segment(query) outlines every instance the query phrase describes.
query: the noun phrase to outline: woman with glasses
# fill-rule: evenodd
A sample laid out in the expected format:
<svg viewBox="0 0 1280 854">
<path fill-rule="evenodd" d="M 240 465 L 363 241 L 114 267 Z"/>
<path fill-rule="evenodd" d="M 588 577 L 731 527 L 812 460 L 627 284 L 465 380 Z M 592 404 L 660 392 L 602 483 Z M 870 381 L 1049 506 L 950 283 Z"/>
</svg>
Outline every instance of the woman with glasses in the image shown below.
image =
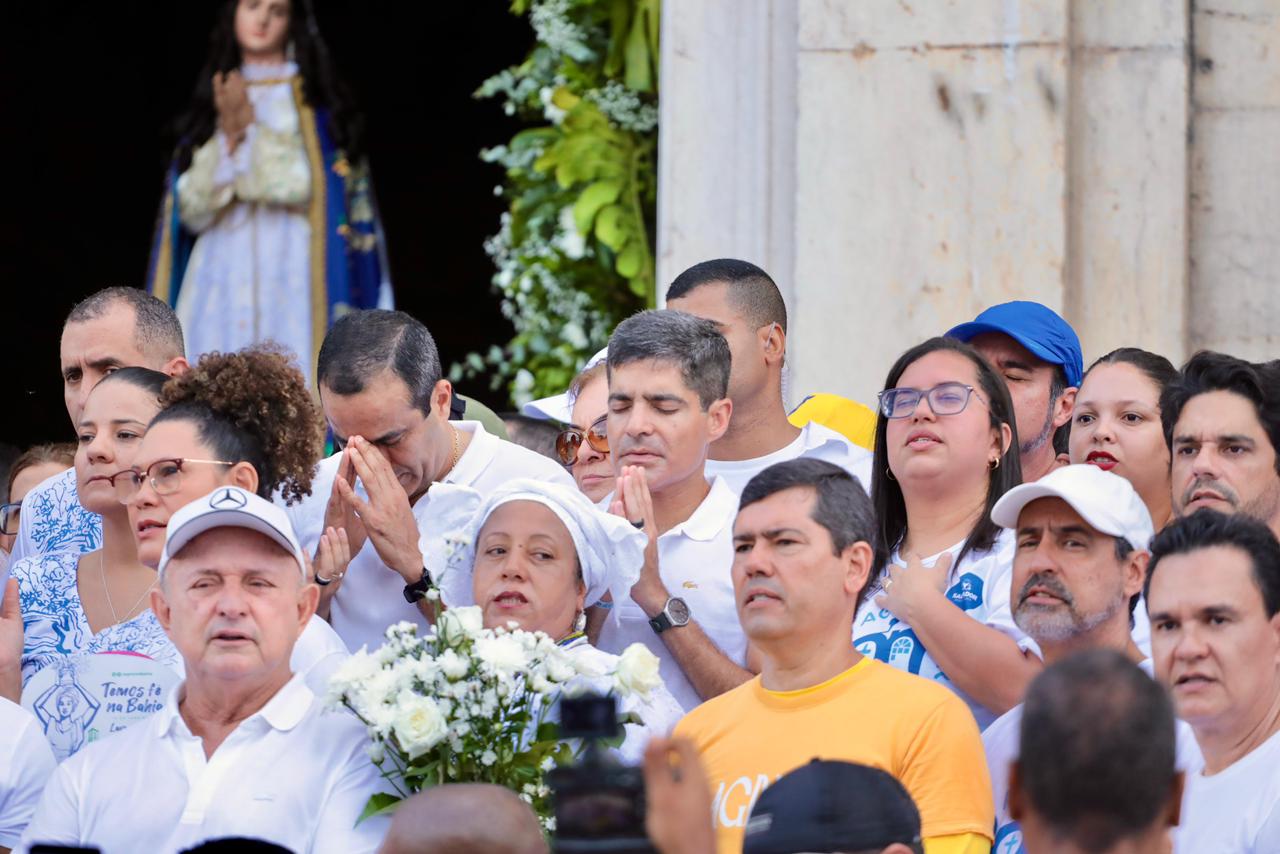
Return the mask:
<svg viewBox="0 0 1280 854">
<path fill-rule="evenodd" d="M 113 484 L 116 473 L 132 464 L 148 422 L 160 409 L 159 396 L 166 374 L 132 366 L 110 373 L 89 393 L 78 425 L 75 461 L 77 492 L 84 509 L 102 516 L 103 530 L 102 547 L 90 552 L 54 551 L 17 561 L 11 571 L 18 584 L 24 633 L 20 678 L 11 668 L 3 668 L 3 694 L 16 702 L 21 688 L 35 673 L 68 657 L 83 653 L 128 651 L 149 656 L 172 666 L 179 662 L 177 653 L 151 611 L 148 596 L 155 581 L 155 572 L 138 560 L 128 514 L 117 498 Z"/>
<path fill-rule="evenodd" d="M 569 396 L 572 401 L 572 426 L 561 432 L 557 439 L 556 448 L 559 459 L 570 471 L 579 490 L 593 502 L 598 502 L 614 491 L 615 476 L 605 428 L 607 413 L 608 390 L 605 365 L 601 363 L 582 371 L 570 385 Z"/>
<path fill-rule="evenodd" d="M 879 396 L 871 496 L 880 526 L 881 556 L 853 626 L 854 645 L 864 654 L 947 685 L 969 704 L 981 728 L 1018 703 L 1039 666 L 1033 643 L 1014 626 L 1009 605 L 1014 536 L 990 521 L 990 510 L 1003 493 L 1021 481 L 1014 413 L 1006 386 L 974 349 L 951 338 L 934 338 L 905 352 L 894 365 Z"/>
<path fill-rule="evenodd" d="M 47 479 L 74 466 L 75 445 L 70 443 L 51 443 L 33 446 L 22 453 L 14 462 L 9 470 L 5 503 L 0 506 L 0 550 L 3 554 L 0 558 L 0 579 L 7 577 L 7 560 L 19 528 L 22 503 L 28 493 Z"/>
<path fill-rule="evenodd" d="M 310 492 L 312 477 L 324 443 L 320 415 L 302 375 L 287 355 L 272 346 L 258 346 L 227 354 L 212 353 L 202 357 L 192 370 L 168 383 L 161 396 L 162 409 L 148 425 L 131 468 L 116 479 L 116 498 L 126 506 L 140 561 L 152 569 L 159 565 L 168 521 L 177 510 L 223 486 L 237 486 L 270 500 L 275 496 L 289 504 Z M 313 690 L 327 691 L 327 677 L 348 653 L 344 644 L 324 619 L 313 617 L 295 647 L 291 661 L 293 672 L 304 674 Z M 325 592 L 337 587 L 351 555 L 345 533 L 331 528 L 321 537 L 313 577 Z"/>
</svg>

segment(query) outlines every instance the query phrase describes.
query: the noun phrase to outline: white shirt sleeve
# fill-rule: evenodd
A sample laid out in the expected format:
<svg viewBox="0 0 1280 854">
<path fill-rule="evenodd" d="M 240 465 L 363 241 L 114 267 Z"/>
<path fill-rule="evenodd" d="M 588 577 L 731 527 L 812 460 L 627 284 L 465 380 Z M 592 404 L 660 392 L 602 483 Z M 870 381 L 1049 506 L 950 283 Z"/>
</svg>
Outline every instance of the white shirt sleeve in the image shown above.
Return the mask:
<svg viewBox="0 0 1280 854">
<path fill-rule="evenodd" d="M 39 729 L 35 720 L 24 714 L 24 720 L 15 736 L 13 753 L 8 759 L 8 766 L 0 769 L 0 846 L 14 848 L 35 812 L 47 783 L 57 766 L 48 743 Z"/>
<path fill-rule="evenodd" d="M 54 770 L 40 799 L 34 815 L 21 837 L 20 851 L 26 852 L 33 843 L 47 843 L 74 846 L 80 844 L 79 810 L 80 794 L 72 773 L 73 768 L 78 765 L 72 758 Z"/>
</svg>

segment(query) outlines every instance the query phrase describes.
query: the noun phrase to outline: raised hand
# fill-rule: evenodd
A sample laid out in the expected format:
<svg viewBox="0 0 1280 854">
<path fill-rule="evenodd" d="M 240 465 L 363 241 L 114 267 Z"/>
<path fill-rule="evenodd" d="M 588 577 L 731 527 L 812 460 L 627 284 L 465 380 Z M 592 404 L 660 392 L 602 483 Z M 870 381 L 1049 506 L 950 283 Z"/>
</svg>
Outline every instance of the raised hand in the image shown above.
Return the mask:
<svg viewBox="0 0 1280 854">
<path fill-rule="evenodd" d="M 640 466 L 623 466 L 616 479 L 614 497 L 610 506 L 610 512 L 626 519 L 647 535 L 648 541 L 645 551 L 645 559 L 639 579 L 632 589 L 632 599 L 651 617 L 656 616 L 666 604 L 669 594 L 661 578 L 658 554 L 658 531 L 651 494 L 648 488 L 645 469 Z"/>
<path fill-rule="evenodd" d="M 249 125 L 253 123 L 255 116 L 253 108 L 248 96 L 247 85 L 239 71 L 234 70 L 226 73 L 219 72 L 214 74 L 212 81 L 215 107 L 218 114 L 218 126 L 227 138 L 229 146 L 233 151 L 244 138 Z"/>
<path fill-rule="evenodd" d="M 353 493 L 356 477 L 355 468 L 352 462 L 350 453 L 345 449 L 342 453 L 329 499 L 326 505 L 323 524 L 326 531 L 334 527 L 345 532 L 349 552 L 353 556 L 361 551 L 367 538 L 367 534 L 364 525 L 356 513 L 352 504 L 344 499 L 338 482 L 344 483 Z"/>
<path fill-rule="evenodd" d="M 349 482 L 340 477 L 334 481 L 343 499 L 360 519 L 368 536 L 383 563 L 404 578 L 407 584 L 421 580 L 423 569 L 423 558 L 419 546 L 420 532 L 406 493 L 386 458 L 361 436 L 353 436 L 348 443 L 346 451 L 368 496 L 367 500 L 360 497 Z"/>
<path fill-rule="evenodd" d="M 876 605 L 888 610 L 908 625 L 913 625 L 913 619 L 920 605 L 927 599 L 945 594 L 953 557 L 950 553 L 943 553 L 932 567 L 926 567 L 918 555 L 908 555 L 907 566 L 887 565 L 881 594 L 875 598 Z"/>
<path fill-rule="evenodd" d="M 25 642 L 24 629 L 20 605 L 19 582 L 11 577 L 6 583 L 2 601 L 0 601 L 0 695 L 16 703 L 20 701 L 21 689 L 21 660 Z"/>
</svg>

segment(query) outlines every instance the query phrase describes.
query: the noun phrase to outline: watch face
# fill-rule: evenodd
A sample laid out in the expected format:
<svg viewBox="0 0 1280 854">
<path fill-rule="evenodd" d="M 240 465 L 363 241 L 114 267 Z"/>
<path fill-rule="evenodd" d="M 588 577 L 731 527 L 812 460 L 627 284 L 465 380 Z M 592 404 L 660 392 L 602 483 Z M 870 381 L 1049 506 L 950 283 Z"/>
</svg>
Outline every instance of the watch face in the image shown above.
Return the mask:
<svg viewBox="0 0 1280 854">
<path fill-rule="evenodd" d="M 690 618 L 690 611 L 684 600 L 679 598 L 671 598 L 668 602 L 665 609 L 673 625 L 678 626 L 682 626 L 687 624 Z"/>
</svg>

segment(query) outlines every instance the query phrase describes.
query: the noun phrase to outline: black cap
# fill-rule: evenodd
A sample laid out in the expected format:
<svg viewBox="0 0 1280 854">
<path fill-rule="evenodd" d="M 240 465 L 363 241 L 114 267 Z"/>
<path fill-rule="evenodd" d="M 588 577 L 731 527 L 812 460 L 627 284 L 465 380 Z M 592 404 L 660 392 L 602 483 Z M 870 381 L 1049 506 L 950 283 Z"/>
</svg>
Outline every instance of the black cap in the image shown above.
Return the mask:
<svg viewBox="0 0 1280 854">
<path fill-rule="evenodd" d="M 877 850 L 894 843 L 909 845 L 921 843 L 921 827 L 919 813 L 910 795 L 897 779 L 880 769 L 846 762 L 815 759 L 808 764 L 786 774 L 761 794 L 753 808 L 745 830 L 743 854 L 795 854 L 799 852 L 832 852 Z"/>
</svg>

